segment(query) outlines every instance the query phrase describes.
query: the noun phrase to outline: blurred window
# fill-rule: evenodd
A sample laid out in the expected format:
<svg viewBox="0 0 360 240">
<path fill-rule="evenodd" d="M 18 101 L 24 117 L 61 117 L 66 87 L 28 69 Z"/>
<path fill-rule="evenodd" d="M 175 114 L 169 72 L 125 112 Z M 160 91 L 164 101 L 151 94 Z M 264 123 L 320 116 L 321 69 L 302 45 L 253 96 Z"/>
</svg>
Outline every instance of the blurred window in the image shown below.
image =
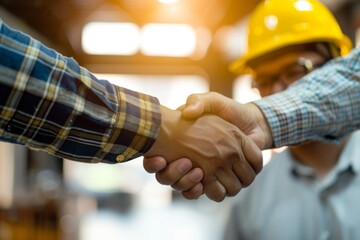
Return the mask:
<svg viewBox="0 0 360 240">
<path fill-rule="evenodd" d="M 83 27 L 82 34 L 82 47 L 85 53 L 96 55 L 135 55 L 140 51 L 143 55 L 152 56 L 187 57 L 193 56 L 197 47 L 198 35 L 197 31 L 192 26 L 185 24 L 166 24 L 150 23 L 145 25 L 141 28 L 134 23 L 124 22 L 89 22 Z"/>
</svg>

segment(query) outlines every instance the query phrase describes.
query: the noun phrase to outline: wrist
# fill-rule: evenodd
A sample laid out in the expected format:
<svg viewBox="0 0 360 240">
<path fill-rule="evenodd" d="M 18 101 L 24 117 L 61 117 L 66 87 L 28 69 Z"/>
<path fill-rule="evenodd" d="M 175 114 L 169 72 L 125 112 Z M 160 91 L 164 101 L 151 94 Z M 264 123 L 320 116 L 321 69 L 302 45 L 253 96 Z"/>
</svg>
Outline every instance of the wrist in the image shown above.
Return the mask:
<svg viewBox="0 0 360 240">
<path fill-rule="evenodd" d="M 181 117 L 181 112 L 169 109 L 169 108 L 162 106 L 160 106 L 161 116 L 161 123 L 160 130 L 156 139 L 149 151 L 144 154 L 144 157 L 162 156 L 167 159 L 170 157 L 170 154 L 172 146 L 171 141 L 176 137 L 172 136 L 175 134 L 176 126 L 176 125 Z"/>
<path fill-rule="evenodd" d="M 273 148 L 273 142 L 271 129 L 265 116 L 262 111 L 260 107 L 253 103 L 248 104 L 250 105 L 253 110 L 254 116 L 255 116 L 255 120 L 257 127 L 261 133 L 263 139 L 263 143 L 262 146 L 259 146 L 262 150 L 267 149 Z"/>
</svg>

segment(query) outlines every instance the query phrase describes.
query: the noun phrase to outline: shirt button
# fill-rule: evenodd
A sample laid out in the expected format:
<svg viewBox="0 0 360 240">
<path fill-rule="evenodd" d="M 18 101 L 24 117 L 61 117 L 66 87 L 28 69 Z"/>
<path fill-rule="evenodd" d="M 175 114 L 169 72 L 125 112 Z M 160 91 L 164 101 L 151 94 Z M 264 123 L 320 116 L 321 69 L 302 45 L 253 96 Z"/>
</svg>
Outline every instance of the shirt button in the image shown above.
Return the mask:
<svg viewBox="0 0 360 240">
<path fill-rule="evenodd" d="M 64 68 L 65 65 L 63 61 L 60 61 L 58 64 L 59 69 L 60 68 Z"/>
<path fill-rule="evenodd" d="M 116 158 L 117 161 L 120 162 L 124 161 L 125 157 L 122 155 L 118 155 Z"/>
</svg>

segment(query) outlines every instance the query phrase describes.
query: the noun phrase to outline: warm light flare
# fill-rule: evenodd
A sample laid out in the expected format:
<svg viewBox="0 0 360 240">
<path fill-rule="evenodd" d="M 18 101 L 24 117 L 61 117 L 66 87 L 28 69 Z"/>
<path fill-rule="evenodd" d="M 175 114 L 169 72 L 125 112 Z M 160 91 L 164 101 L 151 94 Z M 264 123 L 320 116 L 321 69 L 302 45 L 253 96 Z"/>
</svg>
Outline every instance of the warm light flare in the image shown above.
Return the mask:
<svg viewBox="0 0 360 240">
<path fill-rule="evenodd" d="M 82 48 L 87 54 L 102 55 L 134 55 L 140 50 L 144 55 L 151 56 L 189 57 L 193 55 L 197 46 L 197 34 L 194 28 L 189 25 L 183 24 L 148 24 L 141 28 L 132 23 L 100 22 L 90 22 L 84 26 L 82 33 Z"/>
<path fill-rule="evenodd" d="M 297 0 L 299 1 L 295 2 L 295 6 L 297 10 L 302 11 L 311 11 L 313 8 L 311 4 L 312 3 L 307 2 L 309 1 L 301 0 Z"/>
<path fill-rule="evenodd" d="M 163 4 L 171 4 L 176 3 L 179 1 L 177 0 L 159 0 L 157 1 Z"/>
<path fill-rule="evenodd" d="M 153 56 L 169 56 L 180 57 L 191 56 L 194 52 L 196 48 L 196 42 L 197 42 L 195 30 L 191 26 L 183 24 L 148 24 L 143 27 L 142 32 L 142 37 L 141 50 L 144 55 Z"/>
<path fill-rule="evenodd" d="M 130 23 L 101 22 L 90 22 L 84 26 L 82 33 L 82 47 L 85 52 L 89 54 L 116 55 L 133 55 L 138 51 L 139 47 L 140 31 L 137 25 Z"/>
</svg>

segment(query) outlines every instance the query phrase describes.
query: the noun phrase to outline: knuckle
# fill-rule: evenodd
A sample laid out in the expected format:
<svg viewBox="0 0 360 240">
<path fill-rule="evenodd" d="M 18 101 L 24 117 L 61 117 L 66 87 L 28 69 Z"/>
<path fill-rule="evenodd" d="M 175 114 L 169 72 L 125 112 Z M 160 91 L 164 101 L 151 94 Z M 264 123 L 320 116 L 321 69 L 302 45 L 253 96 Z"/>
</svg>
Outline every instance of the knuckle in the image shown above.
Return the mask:
<svg viewBox="0 0 360 240">
<path fill-rule="evenodd" d="M 161 184 L 165 185 L 169 185 L 173 184 L 173 183 L 170 178 L 169 178 L 164 174 L 160 173 L 156 173 L 156 180 Z"/>
<path fill-rule="evenodd" d="M 246 187 L 250 185 L 254 180 L 256 176 L 256 174 L 254 173 L 249 173 L 247 178 L 245 178 L 242 182 L 243 187 Z"/>
<path fill-rule="evenodd" d="M 263 167 L 263 157 L 261 151 L 260 153 L 257 157 L 256 163 L 254 169 L 257 175 L 262 169 Z"/>
<path fill-rule="evenodd" d="M 220 202 L 224 200 L 225 196 L 225 194 L 218 192 L 220 191 L 215 191 L 209 192 L 211 193 L 205 191 L 206 196 L 210 199 L 216 202 Z"/>
<path fill-rule="evenodd" d="M 231 188 L 227 190 L 227 195 L 232 197 L 233 196 L 237 195 L 241 190 L 242 186 L 242 184 L 238 183 L 240 184 L 234 184 L 236 185 Z"/>
<path fill-rule="evenodd" d="M 180 185 L 176 183 L 174 184 L 169 185 L 172 186 L 170 187 L 177 191 L 184 191 L 185 189 L 180 186 L 178 186 Z"/>
<path fill-rule="evenodd" d="M 186 192 L 182 192 L 183 197 L 189 200 L 198 199 L 200 196 L 201 195 L 197 195 L 193 193 Z"/>
<path fill-rule="evenodd" d="M 185 191 L 191 188 L 192 187 L 189 183 L 178 181 L 178 182 L 171 184 L 171 186 L 174 190 L 181 191 Z"/>
</svg>

